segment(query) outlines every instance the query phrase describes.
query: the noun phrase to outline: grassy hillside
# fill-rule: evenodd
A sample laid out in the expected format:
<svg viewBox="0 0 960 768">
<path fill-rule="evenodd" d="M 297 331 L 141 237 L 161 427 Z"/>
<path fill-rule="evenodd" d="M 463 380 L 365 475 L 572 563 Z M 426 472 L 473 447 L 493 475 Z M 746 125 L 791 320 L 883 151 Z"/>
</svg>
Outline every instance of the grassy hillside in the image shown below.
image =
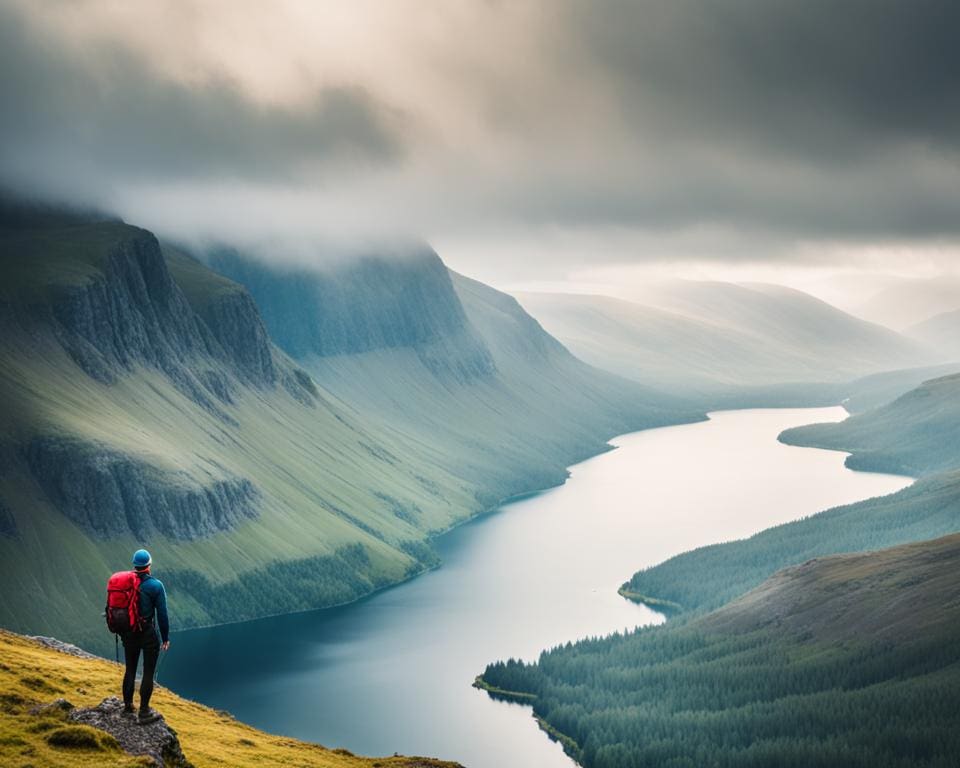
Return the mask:
<svg viewBox="0 0 960 768">
<path fill-rule="evenodd" d="M 648 305 L 598 296 L 524 293 L 519 296 L 525 307 L 578 356 L 595 365 L 632 378 L 684 392 L 715 397 L 752 387 L 754 397 L 816 396 L 808 385 L 834 383 L 869 373 L 921 362 L 933 355 L 919 345 L 884 328 L 864 322 L 806 294 L 777 286 L 744 286 L 722 283 L 673 283 L 643 296 Z"/>
<path fill-rule="evenodd" d="M 587 768 L 622 768 L 626 766 L 861 766 L 869 768 L 954 765 L 960 746 L 956 720 L 960 699 L 960 534 L 867 554 L 821 558 L 783 570 L 735 602 L 699 619 L 569 644 L 544 653 L 535 665 L 509 661 L 488 666 L 482 682 L 532 706 L 543 727 Z"/>
<path fill-rule="evenodd" d="M 50 743 L 49 736 L 60 729 L 83 731 L 88 727 L 65 724 L 62 713 L 33 714 L 30 709 L 62 697 L 77 707 L 94 706 L 106 697 L 118 695 L 122 670 L 112 663 L 101 660 L 80 658 L 47 648 L 27 638 L 0 629 L 0 764 L 7 766 L 34 766 L 38 768 L 95 768 L 144 766 L 144 762 L 119 750 L 109 736 L 100 735 L 89 748 L 63 747 Z M 157 687 L 153 701 L 177 733 L 186 758 L 198 768 L 261 766 L 299 766 L 303 768 L 455 768 L 455 764 L 424 758 L 365 758 L 288 738 L 270 735 L 236 721 L 227 713 L 211 709 L 178 697 L 164 688 Z"/>
<path fill-rule="evenodd" d="M 839 423 L 802 426 L 785 431 L 779 438 L 784 442 L 851 452 L 846 462 L 852 468 L 895 472 L 917 476 L 960 466 L 960 373 L 927 381 L 886 405 L 857 415 Z"/>
<path fill-rule="evenodd" d="M 566 465 L 603 448 L 606 438 L 630 429 L 700 417 L 661 397 L 579 364 L 545 334 L 536 338 L 580 373 L 572 385 L 543 360 L 530 360 L 518 376 L 501 354 L 497 371 L 490 353 L 514 342 L 494 336 L 521 327 L 488 325 L 485 338 L 473 329 L 441 263 L 424 290 L 416 270 L 407 272 L 408 287 L 418 299 L 448 286 L 435 324 L 415 329 L 418 346 L 381 346 L 350 355 L 342 347 L 311 375 L 274 345 L 249 291 L 173 248 L 162 250 L 151 233 L 119 222 L 69 217 L 38 222 L 28 216 L 0 229 L 0 402 L 0 624 L 19 631 L 49 634 L 103 650 L 108 639 L 100 617 L 105 577 L 127 565 L 130 551 L 147 544 L 169 591 L 175 626 L 180 628 L 339 604 L 414 575 L 437 563 L 428 539 L 512 494 L 563 481 Z M 381 283 L 373 307 L 389 296 L 409 315 L 409 292 L 392 293 Z M 342 325 L 373 322 L 375 315 L 331 315 L 324 320 Z"/>
</svg>

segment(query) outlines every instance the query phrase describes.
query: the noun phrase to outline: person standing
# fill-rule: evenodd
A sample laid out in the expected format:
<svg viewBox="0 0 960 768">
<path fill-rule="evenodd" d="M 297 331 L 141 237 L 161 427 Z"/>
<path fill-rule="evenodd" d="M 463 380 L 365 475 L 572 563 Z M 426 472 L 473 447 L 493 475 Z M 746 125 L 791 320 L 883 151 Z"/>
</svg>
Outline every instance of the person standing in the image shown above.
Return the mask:
<svg viewBox="0 0 960 768">
<path fill-rule="evenodd" d="M 139 610 L 141 622 L 139 628 L 121 635 L 125 658 L 125 673 L 122 686 L 125 716 L 132 717 L 135 713 L 133 701 L 137 667 L 142 652 L 143 658 L 143 669 L 140 687 L 140 705 L 137 719 L 140 724 L 149 724 L 162 718 L 156 710 L 149 708 L 154 686 L 154 677 L 160 651 L 169 649 L 169 625 L 165 589 L 161 581 L 151 575 L 152 557 L 146 549 L 140 549 L 134 553 L 132 562 L 135 574 L 139 581 Z"/>
</svg>

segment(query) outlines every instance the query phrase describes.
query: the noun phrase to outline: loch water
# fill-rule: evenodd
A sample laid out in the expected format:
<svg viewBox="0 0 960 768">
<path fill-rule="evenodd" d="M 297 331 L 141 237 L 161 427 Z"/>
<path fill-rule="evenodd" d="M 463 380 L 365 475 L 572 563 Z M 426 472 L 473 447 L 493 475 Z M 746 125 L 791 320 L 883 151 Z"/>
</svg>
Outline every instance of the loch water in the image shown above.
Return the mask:
<svg viewBox="0 0 960 768">
<path fill-rule="evenodd" d="M 471 768 L 570 768 L 572 761 L 537 726 L 527 706 L 494 701 L 470 684 L 490 661 L 512 657 L 534 660 L 542 649 L 568 641 L 664 620 L 659 614 L 618 597 L 617 588 L 638 569 L 700 545 L 734 539 L 841 504 L 892 492 L 909 485 L 909 478 L 847 470 L 842 453 L 787 446 L 776 441 L 780 431 L 791 426 L 843 419 L 846 412 L 838 408 L 717 411 L 708 421 L 631 433 L 611 440 L 616 449 L 573 466 L 567 483 L 510 503 L 437 539 L 442 566 L 409 582 L 345 607 L 177 633 L 161 669 L 161 683 L 188 697 L 224 710 L 259 728 L 369 755 L 418 754 L 456 760 Z"/>
</svg>

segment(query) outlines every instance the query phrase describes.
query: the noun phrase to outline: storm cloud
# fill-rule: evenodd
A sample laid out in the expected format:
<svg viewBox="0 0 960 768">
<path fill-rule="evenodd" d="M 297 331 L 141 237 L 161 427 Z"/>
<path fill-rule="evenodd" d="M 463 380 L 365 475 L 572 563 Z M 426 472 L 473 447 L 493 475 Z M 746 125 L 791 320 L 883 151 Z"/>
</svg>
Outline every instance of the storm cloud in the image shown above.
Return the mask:
<svg viewBox="0 0 960 768">
<path fill-rule="evenodd" d="M 117 41 L 105 41 L 77 56 L 38 34 L 8 8 L 0 15 L 0 75 L 2 162 L 4 171 L 26 178 L 35 175 L 52 183 L 74 175 L 80 187 L 113 180 L 162 182 L 212 178 L 298 182 L 326 164 L 391 161 L 400 149 L 390 122 L 396 117 L 380 107 L 359 87 L 345 86 L 323 89 L 299 109 L 268 108 L 249 102 L 238 83 L 223 77 L 190 88 L 163 80 L 150 71 L 147 64 Z"/>
<path fill-rule="evenodd" d="M 710 0 L 421 4 L 393 3 L 309 4 L 279 3 L 257 12 L 245 5 L 180 2 L 149 14 L 98 2 L 44 6 L 8 3 L 0 20 L 0 173 L 8 186 L 113 208 L 123 215 L 176 234 L 361 238 L 424 237 L 445 246 L 453 265 L 485 275 L 561 274 L 575 266 L 687 259 L 817 261 L 817 244 L 848 243 L 853 250 L 936 242 L 948 259 L 960 234 L 960 50 L 953 39 L 960 26 L 960 5 L 932 0 Z"/>
</svg>

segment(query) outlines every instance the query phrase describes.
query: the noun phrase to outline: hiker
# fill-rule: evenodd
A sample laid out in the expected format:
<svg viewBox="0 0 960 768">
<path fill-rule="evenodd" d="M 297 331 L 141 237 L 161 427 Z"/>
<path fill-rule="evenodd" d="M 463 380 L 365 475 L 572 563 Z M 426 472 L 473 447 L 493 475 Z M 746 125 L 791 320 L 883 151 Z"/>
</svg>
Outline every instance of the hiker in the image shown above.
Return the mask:
<svg viewBox="0 0 960 768">
<path fill-rule="evenodd" d="M 135 713 L 133 702 L 136 672 L 141 651 L 143 655 L 143 669 L 140 687 L 140 708 L 136 718 L 141 725 L 160 720 L 161 715 L 149 706 L 154 684 L 154 675 L 160 652 L 169 649 L 169 628 L 165 590 L 162 582 L 151 575 L 152 557 L 146 549 L 135 551 L 132 559 L 133 571 L 114 574 L 108 586 L 108 625 L 122 640 L 126 665 L 122 688 L 125 716 L 132 717 Z M 119 608 L 121 619 L 117 620 L 117 609 L 110 606 L 117 604 L 122 607 L 124 593 L 129 604 L 138 594 L 137 604 Z M 111 592 L 121 596 L 111 602 Z M 129 621 L 123 621 L 125 611 L 129 611 Z"/>
</svg>

